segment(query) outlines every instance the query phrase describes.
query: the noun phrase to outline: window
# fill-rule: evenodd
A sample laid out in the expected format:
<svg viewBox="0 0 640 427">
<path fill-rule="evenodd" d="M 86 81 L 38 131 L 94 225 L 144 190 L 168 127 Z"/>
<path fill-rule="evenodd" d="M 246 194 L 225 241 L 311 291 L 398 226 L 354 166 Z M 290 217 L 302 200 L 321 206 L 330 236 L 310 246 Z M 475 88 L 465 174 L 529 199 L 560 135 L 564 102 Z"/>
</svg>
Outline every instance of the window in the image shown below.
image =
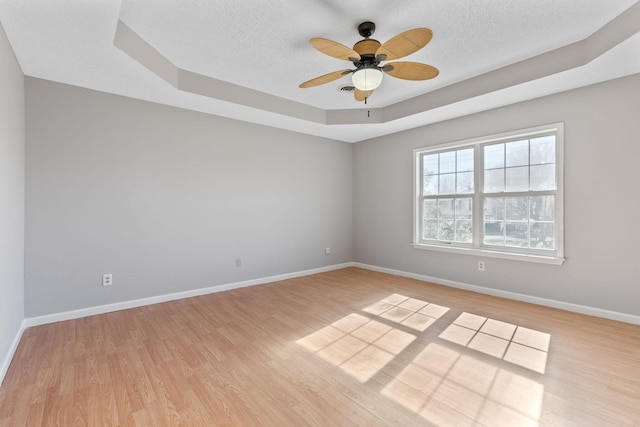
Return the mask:
<svg viewBox="0 0 640 427">
<path fill-rule="evenodd" d="M 415 150 L 415 170 L 414 247 L 559 264 L 563 262 L 562 140 L 563 136 L 563 124 L 557 124 L 515 132 Z"/>
</svg>

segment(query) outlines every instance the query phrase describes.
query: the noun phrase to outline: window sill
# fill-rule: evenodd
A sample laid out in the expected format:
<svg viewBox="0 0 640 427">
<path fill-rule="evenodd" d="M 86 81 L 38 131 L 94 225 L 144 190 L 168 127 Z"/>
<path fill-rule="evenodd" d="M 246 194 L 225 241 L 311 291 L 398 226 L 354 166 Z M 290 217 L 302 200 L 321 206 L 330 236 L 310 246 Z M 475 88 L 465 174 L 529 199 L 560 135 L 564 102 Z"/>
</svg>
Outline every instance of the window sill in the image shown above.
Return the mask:
<svg viewBox="0 0 640 427">
<path fill-rule="evenodd" d="M 561 257 L 548 256 L 533 254 L 524 254 L 508 252 L 502 252 L 494 250 L 448 246 L 421 244 L 412 243 L 412 246 L 417 249 L 438 251 L 443 252 L 486 257 L 521 261 L 557 265 L 562 265 L 566 259 Z"/>
</svg>

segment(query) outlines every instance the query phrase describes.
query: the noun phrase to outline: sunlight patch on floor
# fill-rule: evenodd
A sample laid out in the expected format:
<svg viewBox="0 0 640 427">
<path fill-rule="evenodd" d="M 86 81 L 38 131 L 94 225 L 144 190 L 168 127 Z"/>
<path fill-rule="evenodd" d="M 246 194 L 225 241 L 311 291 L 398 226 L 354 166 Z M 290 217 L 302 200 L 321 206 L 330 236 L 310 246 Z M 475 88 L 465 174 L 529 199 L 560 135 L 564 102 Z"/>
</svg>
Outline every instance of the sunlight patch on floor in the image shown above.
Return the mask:
<svg viewBox="0 0 640 427">
<path fill-rule="evenodd" d="M 364 308 L 363 311 L 422 332 L 424 331 L 449 310 L 449 308 L 417 299 L 398 294 L 392 294 L 373 304 Z"/>
<path fill-rule="evenodd" d="M 347 373 L 362 382 L 366 382 L 378 372 L 416 339 L 415 335 L 393 327 L 388 324 L 395 323 L 420 332 L 424 331 L 449 310 L 449 308 L 399 294 L 392 294 L 363 309 L 364 312 L 379 318 L 378 320 L 356 313 L 352 313 L 325 327 L 297 341 L 300 345 L 329 362 L 339 367 Z"/>
<path fill-rule="evenodd" d="M 297 341 L 300 345 L 329 362 L 339 367 L 347 373 L 362 382 L 366 382 L 396 356 L 415 340 L 415 336 L 359 314 L 353 313 L 312 334 Z"/>
<path fill-rule="evenodd" d="M 537 426 L 541 411 L 544 388 L 539 382 L 511 372 L 438 344 L 431 343 L 393 379 L 380 391 L 383 395 L 420 415 L 436 425 L 473 426 L 479 422 L 485 425 L 500 426 Z"/>
<path fill-rule="evenodd" d="M 464 312 L 438 336 L 443 339 L 458 344 L 523 367 L 539 373 L 545 373 L 550 339 L 549 334 L 477 315 Z"/>
<path fill-rule="evenodd" d="M 428 343 L 409 364 L 397 367 L 400 371 L 389 372 L 391 380 L 381 389 L 381 394 L 437 425 L 466 426 L 481 424 L 497 426 L 537 426 L 540 417 L 544 386 L 536 380 L 478 358 L 469 349 L 462 352 L 438 343 Z M 363 383 L 368 381 L 418 338 L 416 334 L 423 332 L 449 311 L 449 308 L 397 294 L 392 294 L 364 308 L 361 313 L 352 313 L 301 339 L 297 343 Z M 535 330 L 464 312 L 439 334 L 439 338 L 464 347 L 540 373 L 545 371 L 550 335 Z"/>
</svg>

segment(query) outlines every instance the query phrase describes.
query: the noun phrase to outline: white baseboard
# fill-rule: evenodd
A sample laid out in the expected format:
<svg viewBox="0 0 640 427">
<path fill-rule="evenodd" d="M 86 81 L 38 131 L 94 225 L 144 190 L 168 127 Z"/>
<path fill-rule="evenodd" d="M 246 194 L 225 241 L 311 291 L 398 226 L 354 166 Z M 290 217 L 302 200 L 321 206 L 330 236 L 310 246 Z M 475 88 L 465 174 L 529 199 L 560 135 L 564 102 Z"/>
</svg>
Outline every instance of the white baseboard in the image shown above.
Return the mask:
<svg viewBox="0 0 640 427">
<path fill-rule="evenodd" d="M 4 377 L 23 332 L 28 327 L 84 317 L 181 299 L 278 281 L 336 270 L 352 266 L 374 271 L 395 275 L 471 291 L 565 310 L 628 323 L 640 325 L 640 316 L 617 312 L 586 306 L 484 287 L 420 274 L 412 273 L 355 262 L 350 262 L 325 267 L 232 283 L 181 292 L 98 306 L 29 318 L 25 318 L 12 344 L 12 348 L 5 357 L 0 368 L 0 380 Z"/>
<path fill-rule="evenodd" d="M 4 357 L 0 366 L 0 386 L 1 386 L 19 344 L 23 334 L 26 328 L 27 328 L 25 319 L 23 320 L 12 342 L 10 347 Z"/>
<path fill-rule="evenodd" d="M 354 262 L 353 266 L 365 269 L 418 280 L 466 290 L 484 294 L 506 298 L 569 311 L 628 323 L 640 325 L 640 316 L 623 313 L 587 306 L 554 300 L 517 293 L 488 288 L 470 284 L 443 279 L 435 277 L 375 266 Z"/>
<path fill-rule="evenodd" d="M 110 304 L 91 307 L 75 310 L 28 318 L 24 320 L 25 327 L 29 327 L 85 317 L 100 314 L 155 304 L 203 295 L 251 286 L 315 274 L 321 273 L 353 266 L 353 263 L 345 263 L 325 267 L 261 278 L 198 289 L 162 295 Z"/>
<path fill-rule="evenodd" d="M 0 365 L 0 386 L 3 381 L 25 329 L 29 327 L 105 313 L 197 296 L 257 285 L 336 270 L 348 267 L 357 267 L 365 269 L 471 291 L 565 310 L 598 317 L 640 325 L 640 316 L 633 315 L 565 302 L 483 287 L 455 281 L 355 262 L 350 262 L 325 267 L 232 283 L 193 290 L 104 305 L 24 319 Z"/>
</svg>

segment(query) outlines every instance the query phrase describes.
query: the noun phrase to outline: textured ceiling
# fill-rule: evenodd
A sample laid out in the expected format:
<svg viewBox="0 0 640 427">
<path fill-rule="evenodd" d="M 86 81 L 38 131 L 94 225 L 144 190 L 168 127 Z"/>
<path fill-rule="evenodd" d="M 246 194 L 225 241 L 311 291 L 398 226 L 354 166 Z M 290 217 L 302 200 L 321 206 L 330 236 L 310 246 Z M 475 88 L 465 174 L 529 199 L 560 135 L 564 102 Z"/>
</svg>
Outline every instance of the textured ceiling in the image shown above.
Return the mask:
<svg viewBox="0 0 640 427">
<path fill-rule="evenodd" d="M 215 1 L 193 0 L 0 0 L 0 19 L 25 75 L 122 95 L 346 141 L 357 141 L 629 74 L 640 72 L 640 7 L 637 0 L 460 0 L 453 2 L 410 0 L 269 0 Z M 350 81 L 348 77 L 311 89 L 298 89 L 299 83 L 336 70 L 350 68 L 351 64 L 319 53 L 307 41 L 313 37 L 323 37 L 351 46 L 360 39 L 356 26 L 367 19 L 378 25 L 374 37 L 382 42 L 410 28 L 429 27 L 435 32 L 431 43 L 405 59 L 435 65 L 440 71 L 438 78 L 422 82 L 404 81 L 387 76 L 365 106 L 337 89 Z M 168 78 L 131 43 L 146 43 L 147 55 L 153 55 L 175 79 Z"/>
</svg>

